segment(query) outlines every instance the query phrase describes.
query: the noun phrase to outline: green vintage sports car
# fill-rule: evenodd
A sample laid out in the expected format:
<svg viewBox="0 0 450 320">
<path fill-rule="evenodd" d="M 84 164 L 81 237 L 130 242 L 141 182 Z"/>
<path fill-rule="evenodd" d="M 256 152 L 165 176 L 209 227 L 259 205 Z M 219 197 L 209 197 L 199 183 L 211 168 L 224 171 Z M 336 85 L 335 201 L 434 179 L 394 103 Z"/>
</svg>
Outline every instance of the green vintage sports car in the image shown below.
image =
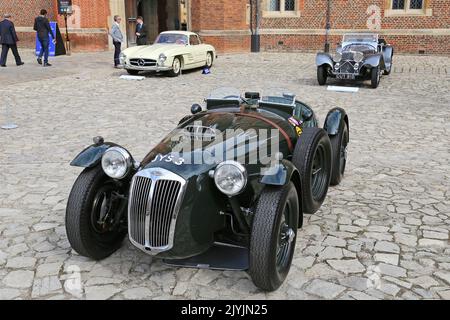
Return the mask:
<svg viewBox="0 0 450 320">
<path fill-rule="evenodd" d="M 85 168 L 76 181 L 69 196 L 66 215 L 66 230 L 71 247 L 80 254 L 98 260 L 107 257 L 118 249 L 127 233 L 132 244 L 146 253 L 163 259 L 166 263 L 177 266 L 232 270 L 247 270 L 258 288 L 269 291 L 276 290 L 284 281 L 290 269 L 295 247 L 297 231 L 302 225 L 304 213 L 314 214 L 325 200 L 329 185 L 337 185 L 344 175 L 349 137 L 349 121 L 344 109 L 336 108 L 329 111 L 323 128 L 319 128 L 317 119 L 311 108 L 285 92 L 261 94 L 256 92 L 248 92 L 243 96 L 233 88 L 220 88 L 206 99 L 206 111 L 198 103 L 192 106 L 192 114 L 182 119 L 177 127 L 138 163 L 125 148 L 98 137 L 94 138 L 94 144 L 85 149 L 72 161 L 71 165 Z"/>
</svg>

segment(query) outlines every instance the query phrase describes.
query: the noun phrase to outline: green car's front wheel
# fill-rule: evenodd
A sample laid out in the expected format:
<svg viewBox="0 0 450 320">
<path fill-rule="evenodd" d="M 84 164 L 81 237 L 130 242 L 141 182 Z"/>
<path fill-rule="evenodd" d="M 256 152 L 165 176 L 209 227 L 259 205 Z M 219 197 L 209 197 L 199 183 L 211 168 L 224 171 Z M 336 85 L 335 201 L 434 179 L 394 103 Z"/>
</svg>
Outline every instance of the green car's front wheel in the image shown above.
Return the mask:
<svg viewBox="0 0 450 320">
<path fill-rule="evenodd" d="M 250 251 L 249 272 L 255 285 L 260 288 L 267 291 L 273 291 L 279 288 L 287 276 L 291 265 L 296 242 L 296 238 L 299 222 L 299 215 L 301 215 L 296 187 L 291 181 L 288 185 L 280 187 L 276 186 L 267 186 L 262 193 L 258 201 L 255 212 L 252 228 L 250 243 Z"/>
<path fill-rule="evenodd" d="M 66 214 L 66 231 L 69 242 L 72 248 L 81 255 L 97 260 L 105 258 L 115 252 L 120 246 L 126 234 L 126 228 L 118 221 L 126 207 L 123 198 L 119 195 L 123 189 L 115 183 L 116 182 L 105 174 L 100 166 L 92 168 L 88 168 L 83 171 L 75 182 L 68 199 Z"/>
</svg>

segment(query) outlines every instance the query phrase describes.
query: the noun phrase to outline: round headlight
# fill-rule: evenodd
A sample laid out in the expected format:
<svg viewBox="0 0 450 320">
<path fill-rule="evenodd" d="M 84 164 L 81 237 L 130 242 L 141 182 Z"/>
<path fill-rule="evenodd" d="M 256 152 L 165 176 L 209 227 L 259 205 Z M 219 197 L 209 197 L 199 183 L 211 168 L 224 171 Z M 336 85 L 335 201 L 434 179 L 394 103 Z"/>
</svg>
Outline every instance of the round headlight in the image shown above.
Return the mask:
<svg viewBox="0 0 450 320">
<path fill-rule="evenodd" d="M 121 179 L 125 177 L 129 171 L 131 167 L 132 163 L 132 159 L 130 154 L 124 149 L 119 147 L 112 147 L 107 150 L 104 154 L 102 158 L 102 167 L 105 173 L 110 177 L 116 179 Z"/>
<path fill-rule="evenodd" d="M 159 62 L 162 64 L 163 63 L 167 60 L 167 56 L 162 53 L 163 54 L 160 54 L 159 58 Z"/>
<path fill-rule="evenodd" d="M 333 61 L 336 62 L 340 62 L 342 58 L 342 54 L 340 52 L 336 52 L 333 56 Z"/>
<path fill-rule="evenodd" d="M 235 161 L 226 161 L 219 164 L 216 169 L 214 173 L 214 180 L 217 187 L 220 191 L 229 196 L 233 196 L 239 194 L 245 187 L 247 183 L 247 174 L 246 170 L 242 165 Z"/>
<path fill-rule="evenodd" d="M 363 60 L 364 56 L 365 55 L 361 52 L 355 52 L 354 55 L 354 61 L 358 63 L 359 63 Z"/>
</svg>

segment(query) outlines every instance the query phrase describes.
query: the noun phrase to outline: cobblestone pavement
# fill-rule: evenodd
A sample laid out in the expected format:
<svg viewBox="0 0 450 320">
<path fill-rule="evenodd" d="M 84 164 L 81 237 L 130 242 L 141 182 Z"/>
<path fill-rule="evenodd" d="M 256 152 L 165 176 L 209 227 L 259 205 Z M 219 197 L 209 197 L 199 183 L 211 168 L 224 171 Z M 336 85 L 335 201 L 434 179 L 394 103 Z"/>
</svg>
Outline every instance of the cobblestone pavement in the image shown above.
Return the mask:
<svg viewBox="0 0 450 320">
<path fill-rule="evenodd" d="M 6 105 L 10 105 L 10 119 L 18 124 L 19 129 L 0 132 L 0 299 L 97 299 L 181 299 L 185 298 L 284 299 L 450 299 L 450 146 L 450 57 L 396 56 L 393 74 L 383 77 L 379 88 L 373 91 L 366 82 L 357 94 L 335 93 L 317 85 L 313 54 L 246 54 L 219 56 L 211 75 L 202 75 L 200 71 L 189 72 L 178 78 L 150 75 L 140 83 L 118 79 L 125 72 L 111 68 L 111 53 L 81 54 L 53 59 L 54 68 L 39 68 L 30 54 L 24 53 L 26 65 L 19 69 L 13 66 L 0 70 L 1 89 L 0 124 L 6 122 Z M 137 250 L 126 240 L 119 251 L 103 261 L 95 262 L 79 256 L 70 249 L 65 233 L 64 218 L 67 197 L 74 180 L 81 170 L 68 165 L 72 158 L 98 134 L 127 147 L 138 160 L 187 114 L 192 103 L 201 101 L 213 88 L 226 85 L 251 90 L 272 87 L 284 87 L 315 108 L 322 122 L 329 108 L 343 106 L 349 114 L 351 143 L 346 177 L 340 186 L 331 188 L 324 204 L 317 214 L 306 217 L 303 229 L 299 233 L 293 265 L 287 280 L 278 291 L 266 294 L 255 287 L 246 273 L 171 268 Z M 77 280 L 82 282 L 82 292 L 77 291 Z"/>
</svg>

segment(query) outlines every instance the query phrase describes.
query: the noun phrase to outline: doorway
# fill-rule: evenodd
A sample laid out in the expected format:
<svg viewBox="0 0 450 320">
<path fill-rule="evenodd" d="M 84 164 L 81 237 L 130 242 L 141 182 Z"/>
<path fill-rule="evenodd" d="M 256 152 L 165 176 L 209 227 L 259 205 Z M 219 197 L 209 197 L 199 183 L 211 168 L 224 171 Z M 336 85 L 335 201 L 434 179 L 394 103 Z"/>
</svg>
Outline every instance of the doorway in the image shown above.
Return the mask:
<svg viewBox="0 0 450 320">
<path fill-rule="evenodd" d="M 188 30 L 189 26 L 188 15 L 189 5 L 189 0 L 126 0 L 126 5 L 128 46 L 133 46 L 136 42 L 135 34 L 136 20 L 136 16 L 143 16 L 145 25 L 146 25 L 148 42 L 150 45 L 154 41 L 160 32 L 171 30 Z"/>
</svg>

